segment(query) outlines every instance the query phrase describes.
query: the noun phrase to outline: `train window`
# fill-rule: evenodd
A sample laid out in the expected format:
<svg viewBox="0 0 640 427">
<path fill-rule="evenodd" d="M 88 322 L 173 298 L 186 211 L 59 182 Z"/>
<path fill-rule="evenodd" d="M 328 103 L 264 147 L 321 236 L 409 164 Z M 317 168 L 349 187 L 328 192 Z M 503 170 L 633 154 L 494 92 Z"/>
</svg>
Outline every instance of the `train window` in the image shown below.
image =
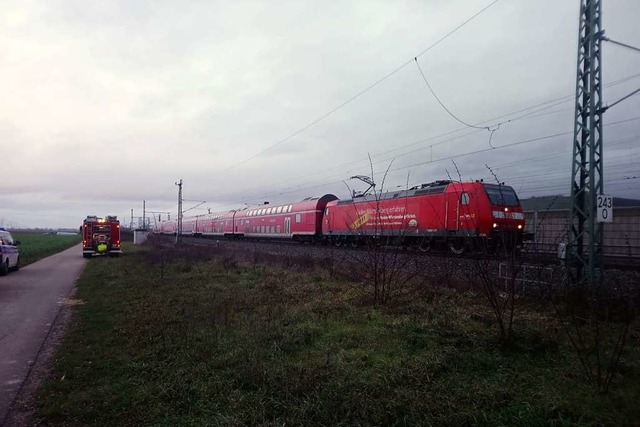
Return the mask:
<svg viewBox="0 0 640 427">
<path fill-rule="evenodd" d="M 292 210 L 292 205 L 289 205 L 288 208 L 288 212 L 291 212 Z"/>
<path fill-rule="evenodd" d="M 519 205 L 519 201 L 512 187 L 484 184 L 487 195 L 488 195 L 492 205 L 498 205 L 517 206 Z"/>
<path fill-rule="evenodd" d="M 279 234 L 281 233 L 281 226 L 279 225 L 277 226 L 276 227 L 276 233 Z"/>
<path fill-rule="evenodd" d="M 272 235 L 274 232 L 274 226 L 270 226 L 269 229 L 269 231 Z"/>
<path fill-rule="evenodd" d="M 301 221 L 301 214 L 299 213 L 298 212 L 295 216 L 295 221 L 296 223 L 300 223 Z"/>
<path fill-rule="evenodd" d="M 274 210 L 274 208 L 269 208 L 268 210 L 268 214 L 272 214 Z"/>
<path fill-rule="evenodd" d="M 461 192 L 461 198 L 460 198 L 462 206 L 463 205 L 468 205 L 470 201 L 470 197 L 468 193 L 467 192 L 463 192 L 462 194 Z"/>
<path fill-rule="evenodd" d="M 282 212 L 282 206 L 281 206 L 277 208 L 277 212 L 278 214 Z"/>
</svg>

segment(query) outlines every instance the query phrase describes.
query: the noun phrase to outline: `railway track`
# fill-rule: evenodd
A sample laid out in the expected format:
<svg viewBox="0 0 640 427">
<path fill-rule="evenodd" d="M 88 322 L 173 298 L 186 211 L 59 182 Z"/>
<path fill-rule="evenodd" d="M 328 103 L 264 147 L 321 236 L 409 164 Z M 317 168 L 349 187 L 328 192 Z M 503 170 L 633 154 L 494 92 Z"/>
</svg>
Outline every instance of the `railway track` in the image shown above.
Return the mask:
<svg viewBox="0 0 640 427">
<path fill-rule="evenodd" d="M 227 247 L 232 246 L 237 249 L 248 248 L 255 250 L 262 249 L 272 251 L 276 248 L 279 253 L 287 253 L 292 256 L 301 255 L 319 257 L 326 257 L 331 254 L 338 253 L 355 253 L 359 252 L 366 253 L 371 251 L 371 247 L 363 246 L 354 247 L 344 245 L 339 247 L 326 245 L 296 242 L 288 240 L 263 240 L 241 239 L 209 238 L 184 236 L 181 240 L 185 243 L 194 245 L 215 246 L 225 245 Z M 500 260 L 500 254 L 487 254 L 480 251 L 468 251 L 461 254 L 454 254 L 444 249 L 440 250 L 434 249 L 425 253 L 409 248 L 394 246 L 380 246 L 376 249 L 392 252 L 396 251 L 410 256 L 421 257 L 428 257 L 436 259 L 474 260 L 479 259 Z M 564 263 L 555 253 L 526 251 L 519 255 L 520 262 L 535 265 L 546 265 L 559 266 Z M 628 270 L 640 270 L 640 258 L 624 256 L 607 256 L 604 260 L 605 269 Z"/>
</svg>

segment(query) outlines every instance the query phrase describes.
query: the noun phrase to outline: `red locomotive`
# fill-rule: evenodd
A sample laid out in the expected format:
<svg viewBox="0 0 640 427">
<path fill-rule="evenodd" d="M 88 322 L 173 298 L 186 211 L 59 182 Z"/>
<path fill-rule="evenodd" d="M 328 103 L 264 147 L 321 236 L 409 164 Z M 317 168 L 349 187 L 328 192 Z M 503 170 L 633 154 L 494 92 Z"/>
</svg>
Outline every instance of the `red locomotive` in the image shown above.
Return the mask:
<svg viewBox="0 0 640 427">
<path fill-rule="evenodd" d="M 472 243 L 491 248 L 507 243 L 511 245 L 520 243 L 524 226 L 524 214 L 514 190 L 509 186 L 476 182 L 437 181 L 407 190 L 390 192 L 345 200 L 336 200 L 327 205 L 323 220 L 323 234 L 339 245 L 345 243 L 356 245 L 366 239 L 374 238 L 414 247 L 426 251 L 437 245 L 446 245 L 455 253 L 461 253 Z"/>
<path fill-rule="evenodd" d="M 502 245 L 516 246 L 521 243 L 524 227 L 524 213 L 513 188 L 502 184 L 491 184 L 479 182 L 436 181 L 406 190 L 374 194 L 342 200 L 331 194 L 316 198 L 308 198 L 296 203 L 272 206 L 266 204 L 256 208 L 230 211 L 218 214 L 209 214 L 183 219 L 183 234 L 222 237 L 281 239 L 327 243 L 338 245 L 349 244 L 355 246 L 368 241 L 375 240 L 385 244 L 398 244 L 426 251 L 435 246 L 447 246 L 454 253 L 461 253 L 472 244 L 492 248 Z M 176 234 L 176 220 L 162 222 L 155 230 L 160 233 Z"/>
</svg>

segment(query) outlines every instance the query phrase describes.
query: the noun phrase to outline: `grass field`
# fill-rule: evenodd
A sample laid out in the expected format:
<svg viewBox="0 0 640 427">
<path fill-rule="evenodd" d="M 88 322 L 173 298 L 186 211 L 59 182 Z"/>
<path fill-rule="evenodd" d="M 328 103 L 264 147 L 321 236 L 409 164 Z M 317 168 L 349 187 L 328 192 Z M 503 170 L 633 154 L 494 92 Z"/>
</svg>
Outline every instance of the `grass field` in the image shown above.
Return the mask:
<svg viewBox="0 0 640 427">
<path fill-rule="evenodd" d="M 56 360 L 55 371 L 39 393 L 38 417 L 47 425 L 209 425 L 230 426 L 253 425 L 400 425 L 630 425 L 640 421 L 639 335 L 631 335 L 621 363 L 621 373 L 607 394 L 598 393 L 589 385 L 556 320 L 540 307 L 522 313 L 516 330 L 517 345 L 506 348 L 499 347 L 494 322 L 482 298 L 474 292 L 441 288 L 413 290 L 391 304 L 375 308 L 365 302 L 356 284 L 330 281 L 321 269 L 292 268 L 285 270 L 272 266 L 239 264 L 225 256 L 176 252 L 160 256 L 146 248 L 128 246 L 124 257 L 92 259 L 78 283 L 77 299 L 82 300 L 73 325 Z"/>
<path fill-rule="evenodd" d="M 20 241 L 19 249 L 20 253 L 20 265 L 24 266 L 73 246 L 81 242 L 81 235 L 61 235 L 37 233 L 16 232 L 11 234 L 15 239 Z"/>
</svg>

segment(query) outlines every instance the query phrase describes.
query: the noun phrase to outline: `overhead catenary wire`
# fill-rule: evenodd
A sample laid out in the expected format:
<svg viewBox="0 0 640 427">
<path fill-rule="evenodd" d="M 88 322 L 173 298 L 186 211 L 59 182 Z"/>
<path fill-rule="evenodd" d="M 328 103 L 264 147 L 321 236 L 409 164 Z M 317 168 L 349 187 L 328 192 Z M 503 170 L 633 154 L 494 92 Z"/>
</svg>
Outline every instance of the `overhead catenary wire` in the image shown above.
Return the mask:
<svg viewBox="0 0 640 427">
<path fill-rule="evenodd" d="M 485 123 L 490 122 L 519 113 L 526 112 L 522 115 L 498 122 L 501 124 L 513 122 L 527 117 L 531 118 L 564 111 L 564 109 L 545 113 L 536 114 L 546 109 L 554 107 L 572 100 L 574 96 L 569 94 L 564 96 L 513 111 L 484 121 L 479 123 Z M 398 147 L 376 154 L 379 155 L 388 154 L 403 149 L 462 131 L 467 127 L 456 129 L 442 134 L 418 140 L 400 147 Z M 609 87 L 623 83 L 631 80 L 640 77 L 640 72 L 632 75 L 626 76 L 613 81 L 604 86 Z M 318 188 L 331 185 L 342 180 L 337 181 L 333 181 L 311 187 L 298 187 L 294 190 L 278 193 L 275 195 L 287 194 L 312 188 Z M 334 166 L 328 169 L 324 168 L 319 172 L 325 172 L 328 170 L 334 170 L 361 162 L 363 160 L 357 160 Z M 459 138 L 455 137 L 434 143 L 429 147 L 433 147 Z M 485 129 L 485 127 L 478 127 L 478 129 L 462 136 L 467 136 Z M 410 151 L 399 156 L 407 155 L 418 150 Z M 224 195 L 214 197 L 219 198 L 228 199 Z M 421 54 L 426 52 L 430 48 L 426 48 Z M 493 145 L 490 145 L 492 149 L 495 149 Z M 289 179 L 284 182 L 292 181 Z M 440 41 L 444 40 L 445 36 Z M 492 3 L 488 7 L 494 4 Z M 409 63 L 415 59 L 412 59 Z"/>
<path fill-rule="evenodd" d="M 221 172 L 225 172 L 242 165 L 285 143 L 333 114 L 378 85 L 410 64 L 414 59 L 412 58 L 386 74 L 340 104 L 306 125 L 284 138 L 274 143 L 257 153 L 228 167 L 221 170 Z M 501 0 L 493 0 L 493 1 L 451 30 L 435 42 L 417 54 L 414 58 L 422 56 L 442 42 L 477 17 Z"/>
<path fill-rule="evenodd" d="M 470 152 L 428 160 L 423 162 L 416 163 L 406 166 L 400 166 L 389 170 L 393 172 L 427 164 L 434 163 L 444 160 L 454 159 L 474 154 L 479 154 L 484 152 L 516 146 L 532 142 L 549 139 L 561 136 L 571 135 L 573 131 L 562 132 L 507 144 L 487 149 L 482 149 Z M 310 185 L 300 185 L 288 190 L 265 194 L 262 198 L 268 198 L 280 196 L 305 190 L 315 189 L 336 184 L 342 182 L 340 178 L 339 180 L 327 181 L 322 183 Z M 640 116 L 635 118 L 618 121 L 606 124 L 603 126 L 612 126 L 640 119 Z M 460 136 L 456 136 L 441 142 L 448 142 L 460 138 Z M 372 163 L 375 165 L 387 160 L 379 160 Z M 465 136 L 477 132 L 477 130 L 464 135 Z"/>
<path fill-rule="evenodd" d="M 479 126 L 473 125 L 464 121 L 458 117 L 448 108 L 444 104 L 437 95 L 430 84 L 423 71 L 418 61 L 417 56 L 414 59 L 420 73 L 426 85 L 433 96 L 443 109 L 452 117 L 457 121 L 466 126 L 472 128 L 481 129 L 486 130 L 492 132 L 491 128 L 488 126 Z M 490 134 L 493 135 L 493 132 Z M 496 128 L 494 131 L 498 129 Z"/>
<path fill-rule="evenodd" d="M 561 136 L 573 134 L 573 129 L 572 131 L 562 132 L 552 134 L 506 144 L 495 148 L 496 149 L 501 149 L 520 145 Z M 482 149 L 474 151 L 440 158 L 436 161 L 448 160 L 479 153 L 490 151 L 493 149 Z M 612 126 L 637 120 L 640 120 L 640 116 L 636 117 L 617 121 L 605 124 L 602 126 Z M 403 166 L 402 169 L 404 169 L 431 163 L 434 161 L 426 161 L 412 164 L 412 165 Z"/>
<path fill-rule="evenodd" d="M 498 123 L 500 125 L 513 122 L 527 118 L 533 118 L 542 116 L 553 113 L 568 111 L 573 109 L 562 109 L 551 112 L 539 113 L 545 109 L 552 108 L 567 102 L 573 101 L 575 95 L 566 95 L 561 97 L 557 98 L 504 114 L 487 120 L 481 123 L 490 122 L 517 114 L 522 112 L 529 111 L 525 113 L 507 120 L 503 120 Z M 389 155 L 395 151 L 413 146 L 439 138 L 452 135 L 467 128 L 461 128 L 428 138 L 419 140 L 412 143 L 376 154 L 376 156 Z M 455 137 L 447 138 L 441 141 L 431 144 L 430 148 L 468 136 L 469 136 L 485 129 L 481 128 Z M 635 78 L 640 77 L 640 72 L 633 75 L 621 78 L 604 86 L 609 87 L 620 84 Z M 418 148 L 396 155 L 391 158 L 396 158 L 412 154 L 425 148 Z M 333 170 L 346 166 L 358 163 L 360 161 L 353 161 L 328 169 Z M 375 161 L 373 165 L 388 161 L 391 157 L 387 157 L 380 160 Z M 493 150 L 497 147 L 490 145 Z M 431 160 L 434 160 L 431 154 Z"/>
<path fill-rule="evenodd" d="M 255 200 L 276 197 L 298 192 L 326 187 L 342 183 L 342 179 L 328 181 L 311 185 L 292 187 L 288 190 L 267 193 L 259 197 L 255 196 Z M 466 156 L 488 152 L 495 149 L 485 148 L 464 153 L 461 153 L 432 160 L 410 164 L 389 169 L 388 172 L 394 172 L 409 169 L 417 166 L 461 158 Z M 562 136 L 572 135 L 574 131 L 566 131 L 523 140 L 496 147 L 495 150 L 499 150 L 545 140 L 551 139 Z M 619 125 L 625 123 L 640 120 L 640 116 L 638 116 L 605 124 L 606 127 Z M 254 199 L 253 197 L 249 199 L 243 198 L 241 202 L 249 202 Z"/>
<path fill-rule="evenodd" d="M 311 182 L 306 185 L 302 184 L 291 187 L 287 190 L 268 193 L 258 198 L 267 198 L 276 197 L 297 192 L 326 187 L 343 182 L 339 178 L 338 180 L 326 181 L 316 184 Z M 443 160 L 451 159 L 484 152 L 490 151 L 488 148 L 476 151 L 435 159 L 406 166 L 392 169 L 394 171 L 436 162 Z M 573 131 L 558 133 L 537 138 L 529 139 L 508 144 L 496 147 L 491 149 L 501 149 L 519 145 L 526 143 L 547 139 L 559 136 L 569 135 Z M 640 119 L 640 117 L 627 119 L 605 124 L 605 126 L 609 126 L 616 125 Z M 438 144 L 452 141 L 461 137 L 461 136 L 456 136 L 440 142 Z M 467 136 L 480 131 L 475 130 L 462 136 Z M 214 198 L 222 198 L 228 201 L 228 197 L 222 195 Z M 242 198 L 242 202 L 250 201 L 251 199 Z M 374 165 L 384 161 L 386 160 L 374 161 Z M 629 80 L 625 78 L 617 82 Z M 538 105 L 550 104 L 546 102 Z M 337 173 L 332 175 L 337 177 Z M 228 196 L 233 196 L 233 194 L 228 194 Z M 636 77 L 640 76 L 639 73 Z"/>
<path fill-rule="evenodd" d="M 537 114 L 542 111 L 573 100 L 575 95 L 573 94 L 569 94 L 526 107 L 488 119 L 473 126 L 477 130 L 464 135 L 466 136 L 482 130 L 486 130 L 489 126 L 477 126 L 478 124 L 494 122 L 500 119 L 524 112 L 522 115 L 498 122 L 497 126 L 523 119 L 528 117 L 532 118 L 554 113 L 552 112 Z M 427 138 L 420 139 L 400 147 L 396 147 L 386 151 L 375 154 L 376 156 L 387 154 L 416 145 L 420 144 L 459 132 L 467 128 L 465 125 L 465 128 L 460 128 Z M 420 53 L 419 56 L 425 53 L 458 29 L 463 25 L 484 11 L 496 2 L 493 2 L 446 35 L 438 41 Z M 615 85 L 621 84 L 636 78 L 640 77 L 640 72 L 632 75 L 619 78 L 605 85 L 605 87 L 611 87 Z M 324 168 L 321 172 L 325 172 L 328 170 L 336 170 L 340 168 L 356 164 L 366 160 L 361 159 L 334 166 L 328 169 Z M 377 84 L 391 75 L 416 59 L 412 59 L 378 81 Z M 453 138 L 431 144 L 431 148 L 458 138 Z M 489 144 L 492 149 L 495 147 L 491 144 L 493 133 L 492 131 L 489 141 Z M 418 150 L 413 150 L 400 156 L 407 155 Z M 561 112 L 566 110 L 562 109 L 555 112 Z M 287 179 L 284 183 L 292 180 Z"/>
</svg>

